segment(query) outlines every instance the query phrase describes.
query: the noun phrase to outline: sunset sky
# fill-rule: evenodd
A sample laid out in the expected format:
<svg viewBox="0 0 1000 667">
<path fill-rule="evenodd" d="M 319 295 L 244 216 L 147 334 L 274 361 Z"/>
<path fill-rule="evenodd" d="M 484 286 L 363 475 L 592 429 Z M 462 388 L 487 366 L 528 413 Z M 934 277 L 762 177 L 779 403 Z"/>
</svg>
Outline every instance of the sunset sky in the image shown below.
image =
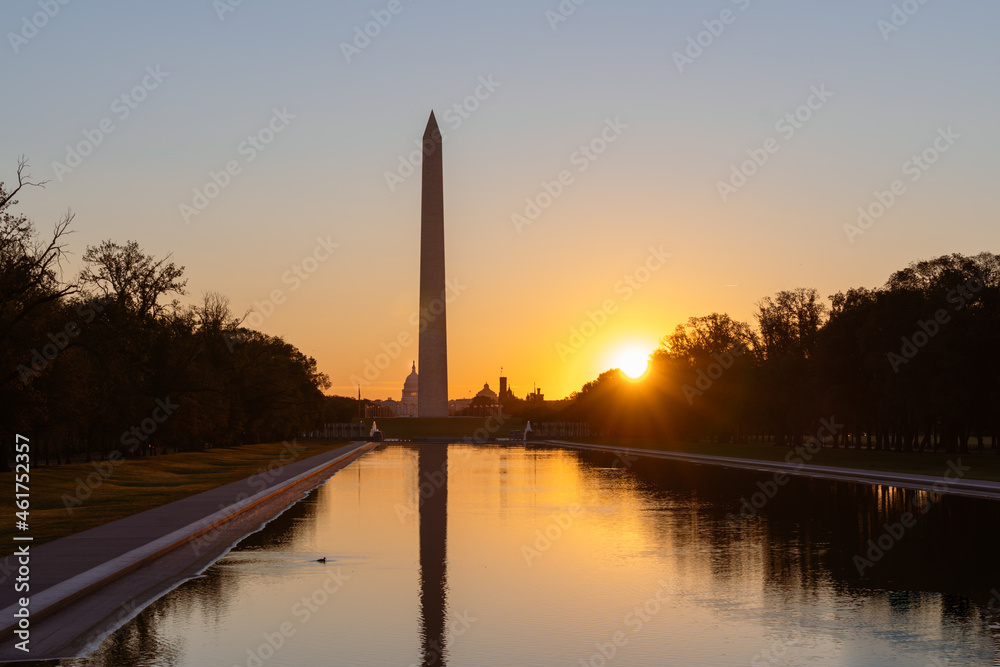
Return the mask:
<svg viewBox="0 0 1000 667">
<path fill-rule="evenodd" d="M 999 4 L 989 0 L 943 2 L 736 0 L 687 3 L 628 0 L 510 0 L 490 3 L 423 0 L 346 1 L 176 0 L 172 2 L 9 0 L 0 5 L 0 75 L 5 102 L 0 109 L 0 180 L 11 183 L 19 154 L 49 186 L 22 192 L 20 207 L 44 233 L 67 208 L 76 213 L 66 276 L 75 276 L 85 247 L 105 239 L 135 240 L 148 252 L 186 266 L 190 304 L 208 290 L 227 295 L 238 313 L 256 305 L 258 329 L 289 341 L 316 358 L 338 394 L 355 394 L 351 380 L 384 353 L 393 359 L 363 390 L 367 398 L 397 398 L 417 352 L 414 315 L 418 301 L 420 176 L 406 164 L 433 108 L 444 132 L 447 273 L 457 292 L 448 312 L 450 394 L 470 397 L 487 381 L 495 389 L 501 366 L 520 396 L 539 385 L 548 398 L 562 398 L 618 363 L 629 347 L 649 351 L 687 317 L 720 311 L 751 322 L 754 302 L 783 288 L 816 287 L 824 296 L 852 286 L 875 287 L 910 261 L 945 254 L 1000 250 L 996 158 L 1000 151 Z M 885 211 L 857 228 L 859 206 L 876 212 Z"/>
</svg>

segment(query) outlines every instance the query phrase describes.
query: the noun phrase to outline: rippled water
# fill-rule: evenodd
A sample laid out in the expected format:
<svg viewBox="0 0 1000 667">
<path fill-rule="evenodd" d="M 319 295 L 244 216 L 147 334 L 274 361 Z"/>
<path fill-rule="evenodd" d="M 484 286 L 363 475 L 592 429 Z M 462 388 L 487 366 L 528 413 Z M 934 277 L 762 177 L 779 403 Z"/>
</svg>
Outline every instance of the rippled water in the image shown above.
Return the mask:
<svg viewBox="0 0 1000 667">
<path fill-rule="evenodd" d="M 167 594 L 105 641 L 95 654 L 60 665 L 231 666 L 257 667 L 326 665 L 581 666 L 877 665 L 888 666 L 992 665 L 1000 651 L 990 600 L 1000 582 L 997 558 L 999 504 L 962 498 L 942 498 L 890 488 L 796 479 L 779 488 L 757 515 L 737 526 L 727 518 L 773 478 L 761 473 L 666 462 L 635 462 L 627 466 L 608 455 L 515 447 L 388 447 L 364 456 L 256 534 L 248 537 L 202 576 Z M 916 524 L 900 533 L 892 525 L 912 508 Z M 881 538 L 887 552 L 865 554 Z"/>
</svg>

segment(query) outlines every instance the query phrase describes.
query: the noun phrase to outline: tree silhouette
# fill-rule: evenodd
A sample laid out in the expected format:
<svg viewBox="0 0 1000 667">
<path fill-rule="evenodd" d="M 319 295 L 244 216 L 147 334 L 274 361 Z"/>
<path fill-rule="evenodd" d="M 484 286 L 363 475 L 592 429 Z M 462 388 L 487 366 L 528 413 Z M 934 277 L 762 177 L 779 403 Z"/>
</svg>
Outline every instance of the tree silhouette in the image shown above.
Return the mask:
<svg viewBox="0 0 1000 667">
<path fill-rule="evenodd" d="M 971 257 L 954 254 L 916 262 L 892 274 L 881 288 L 852 288 L 831 296 L 829 308 L 814 289 L 785 290 L 756 303 L 756 329 L 718 313 L 692 318 L 663 339 L 646 379 L 633 384 L 615 371 L 605 373 L 575 394 L 564 415 L 588 421 L 593 430 L 608 435 L 689 439 L 767 440 L 779 445 L 796 445 L 816 431 L 821 419 L 834 415 L 844 426 L 826 444 L 861 449 L 967 452 L 974 437 L 981 452 L 989 438 L 995 452 L 1000 453 L 1000 356 L 996 343 L 1000 316 L 1000 255 L 982 253 Z"/>
<path fill-rule="evenodd" d="M 293 437 L 301 431 L 318 429 L 329 412 L 323 392 L 330 384 L 313 359 L 283 340 L 242 327 L 243 319 L 232 315 L 227 297 L 208 291 L 197 306 L 183 306 L 177 298 L 186 295 L 184 267 L 144 252 L 137 242 L 106 240 L 84 251 L 84 267 L 76 281 L 64 282 L 58 268 L 71 213 L 57 224 L 50 239 L 42 241 L 26 216 L 12 212 L 16 194 L 33 183 L 22 159 L 18 168 L 18 184 L 9 193 L 0 183 L 0 364 L 0 401 L 6 428 L 33 437 L 35 456 L 50 462 L 110 455 L 114 450 L 133 457 L 169 450 L 199 450 L 209 443 L 218 446 Z M 0 455 L 0 465 L 8 465 L 12 456 L 8 438 Z"/>
</svg>

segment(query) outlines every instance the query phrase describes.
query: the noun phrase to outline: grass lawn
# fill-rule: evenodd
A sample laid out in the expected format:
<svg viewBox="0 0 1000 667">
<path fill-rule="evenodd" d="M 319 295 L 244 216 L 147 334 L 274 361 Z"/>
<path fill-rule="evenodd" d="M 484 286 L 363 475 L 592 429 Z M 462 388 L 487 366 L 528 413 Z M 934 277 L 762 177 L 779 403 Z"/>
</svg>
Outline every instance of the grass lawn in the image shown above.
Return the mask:
<svg viewBox="0 0 1000 667">
<path fill-rule="evenodd" d="M 14 552 L 12 537 L 16 534 L 32 536 L 36 545 L 91 528 L 251 476 L 268 467 L 288 445 L 284 443 L 271 443 L 208 450 L 204 452 L 181 453 L 117 462 L 107 461 L 31 468 L 29 532 L 14 531 L 14 473 L 0 473 L 4 520 L 0 535 L 3 556 Z M 345 443 L 307 439 L 296 442 L 305 450 L 289 452 L 300 460 L 326 452 Z"/>
<path fill-rule="evenodd" d="M 949 469 L 949 461 L 957 462 L 960 458 L 962 466 L 969 466 L 973 469 L 965 473 L 965 478 L 995 481 L 1000 481 L 1000 456 L 992 453 L 980 454 L 912 453 L 900 453 L 889 451 L 873 451 L 825 447 L 810 460 L 810 464 L 937 476 L 943 476 Z M 589 442 L 607 445 L 652 449 L 684 453 L 777 461 L 784 461 L 788 449 L 767 444 L 742 444 L 695 442 L 668 442 L 633 439 L 611 438 L 578 438 L 579 442 Z"/>
</svg>

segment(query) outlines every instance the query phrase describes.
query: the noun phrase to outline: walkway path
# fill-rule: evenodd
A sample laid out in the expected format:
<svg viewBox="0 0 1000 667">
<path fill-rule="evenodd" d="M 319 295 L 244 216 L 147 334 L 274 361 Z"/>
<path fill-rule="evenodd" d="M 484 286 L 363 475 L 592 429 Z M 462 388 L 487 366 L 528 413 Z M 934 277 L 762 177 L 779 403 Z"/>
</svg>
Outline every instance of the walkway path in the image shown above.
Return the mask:
<svg viewBox="0 0 1000 667">
<path fill-rule="evenodd" d="M 75 656 L 87 646 L 92 646 L 161 595 L 204 569 L 245 535 L 256 530 L 338 470 L 375 447 L 376 443 L 355 443 L 147 511 L 38 546 L 28 546 L 29 556 L 12 555 L 0 560 L 0 661 L 37 660 Z M 18 599 L 29 597 L 29 653 L 19 650 Z M 16 592 L 21 561 L 28 561 L 30 591 Z"/>
</svg>

